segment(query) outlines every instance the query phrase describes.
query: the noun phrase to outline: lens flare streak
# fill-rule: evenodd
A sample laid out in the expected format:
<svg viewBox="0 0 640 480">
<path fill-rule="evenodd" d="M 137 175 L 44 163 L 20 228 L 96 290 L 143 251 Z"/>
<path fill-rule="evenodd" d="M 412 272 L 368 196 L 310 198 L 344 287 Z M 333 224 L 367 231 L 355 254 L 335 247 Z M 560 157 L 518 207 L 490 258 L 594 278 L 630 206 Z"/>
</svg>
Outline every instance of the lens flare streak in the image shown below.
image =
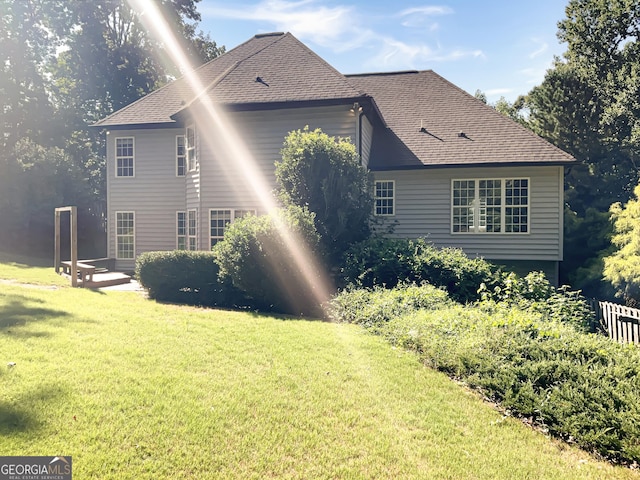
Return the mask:
<svg viewBox="0 0 640 480">
<path fill-rule="evenodd" d="M 217 131 L 219 140 L 215 143 L 211 135 L 202 135 L 201 140 L 205 142 L 210 152 L 220 153 L 222 167 L 240 173 L 257 197 L 265 212 L 273 212 L 279 205 L 274 198 L 271 186 L 262 174 L 260 168 L 244 142 L 233 126 L 230 120 L 206 93 L 207 85 L 203 85 L 180 44 L 156 3 L 152 0 L 128 0 L 132 9 L 137 12 L 141 22 L 149 33 L 164 44 L 165 49 L 174 65 L 178 67 L 192 91 L 196 93 L 198 99 L 199 113 L 195 119 L 198 129 L 203 132 Z M 295 263 L 296 268 L 300 272 L 318 305 L 324 304 L 330 297 L 333 290 L 329 277 L 314 255 L 297 234 L 289 229 L 278 215 L 273 215 L 275 224 L 284 244 L 289 251 Z M 228 178 L 233 176 L 227 171 Z"/>
</svg>

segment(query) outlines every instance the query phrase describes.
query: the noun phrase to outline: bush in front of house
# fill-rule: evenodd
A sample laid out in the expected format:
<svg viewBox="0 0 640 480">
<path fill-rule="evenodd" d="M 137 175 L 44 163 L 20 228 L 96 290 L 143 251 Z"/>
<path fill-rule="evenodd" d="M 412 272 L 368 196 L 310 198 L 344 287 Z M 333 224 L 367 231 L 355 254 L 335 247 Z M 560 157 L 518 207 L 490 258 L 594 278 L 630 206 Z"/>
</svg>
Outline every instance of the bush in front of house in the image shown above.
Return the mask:
<svg viewBox="0 0 640 480">
<path fill-rule="evenodd" d="M 493 266 L 481 258 L 470 259 L 462 250 L 454 248 L 438 248 L 423 239 L 392 239 L 375 236 L 353 245 L 345 254 L 341 275 L 343 283 L 359 287 L 371 288 L 377 286 L 392 288 L 401 282 L 418 283 L 426 282 L 435 286 L 445 288 L 452 299 L 461 303 L 473 302 L 479 299 L 478 290 L 483 283 L 493 287 L 496 277 Z"/>
<path fill-rule="evenodd" d="M 214 306 L 229 308 L 239 306 L 244 306 L 248 303 L 241 291 L 234 287 L 230 281 L 220 280 L 218 276 L 219 269 L 212 252 L 176 250 L 171 251 L 146 252 L 137 257 L 135 269 L 135 274 L 141 285 L 147 289 L 150 298 L 165 302 L 180 303 L 193 305 Z"/>
<path fill-rule="evenodd" d="M 500 272 L 492 288 L 483 283 L 478 291 L 481 297 L 480 308 L 491 310 L 495 304 L 515 306 L 524 311 L 531 311 L 539 313 L 546 319 L 570 324 L 583 331 L 595 331 L 595 313 L 586 298 L 578 291 L 572 291 L 567 285 L 557 289 L 548 281 L 543 272 L 531 272 L 523 278 L 512 272 Z"/>
<path fill-rule="evenodd" d="M 522 308 L 514 303 L 502 302 L 467 305 L 438 302 L 425 308 L 398 309 L 399 314 L 389 313 L 387 291 L 376 297 L 377 292 L 355 290 L 341 292 L 332 302 L 334 319 L 361 324 L 387 339 L 392 344 L 416 352 L 424 363 L 468 384 L 500 404 L 505 413 L 524 418 L 556 436 L 615 461 L 632 463 L 640 461 L 640 351 L 637 347 L 618 344 L 603 336 L 585 333 L 570 322 L 556 320 L 544 312 Z M 368 309 L 360 315 L 354 314 L 351 304 L 364 304 Z M 407 286 L 399 286 L 396 295 L 402 295 Z M 368 322 L 367 317 L 382 321 Z"/>
<path fill-rule="evenodd" d="M 304 208 L 295 205 L 274 211 L 269 215 L 257 216 L 249 215 L 229 225 L 222 241 L 215 245 L 213 252 L 220 270 L 220 278 L 230 282 L 248 296 L 257 308 L 264 310 L 295 314 L 308 314 L 317 313 L 318 305 L 316 288 L 320 285 L 321 273 L 311 256 L 318 249 L 319 239 L 313 221 L 314 215 Z M 296 247 L 304 249 L 295 252 Z"/>
</svg>

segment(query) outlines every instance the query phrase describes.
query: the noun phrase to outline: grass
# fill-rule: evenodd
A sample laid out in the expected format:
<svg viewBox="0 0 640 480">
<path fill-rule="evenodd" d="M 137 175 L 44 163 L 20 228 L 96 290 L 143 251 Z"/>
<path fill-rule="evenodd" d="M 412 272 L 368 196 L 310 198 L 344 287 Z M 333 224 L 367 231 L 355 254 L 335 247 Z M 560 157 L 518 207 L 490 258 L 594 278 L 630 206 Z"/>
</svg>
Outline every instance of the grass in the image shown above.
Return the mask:
<svg viewBox="0 0 640 480">
<path fill-rule="evenodd" d="M 436 479 L 563 479 L 640 478 L 638 472 L 600 462 L 581 451 L 552 440 L 513 419 L 505 418 L 473 393 L 420 364 L 414 356 L 395 349 L 356 326 L 159 304 L 131 292 L 104 292 L 70 288 L 60 282 L 51 268 L 39 270 L 23 265 L 0 263 L 0 279 L 11 280 L 0 284 L 0 442 L 2 455 L 72 455 L 75 478 L 120 479 L 197 478 L 249 479 L 253 478 Z"/>
</svg>

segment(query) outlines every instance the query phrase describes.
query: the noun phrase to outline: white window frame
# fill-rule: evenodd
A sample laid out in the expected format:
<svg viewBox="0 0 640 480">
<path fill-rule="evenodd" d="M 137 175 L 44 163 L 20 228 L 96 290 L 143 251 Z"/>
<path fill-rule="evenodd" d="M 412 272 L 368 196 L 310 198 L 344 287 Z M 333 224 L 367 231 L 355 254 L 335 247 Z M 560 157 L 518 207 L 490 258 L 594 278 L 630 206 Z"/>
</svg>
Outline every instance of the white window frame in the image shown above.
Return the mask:
<svg viewBox="0 0 640 480">
<path fill-rule="evenodd" d="M 197 209 L 188 209 L 187 212 L 187 250 L 197 250 L 198 246 L 197 237 L 198 239 L 198 234 Z"/>
<path fill-rule="evenodd" d="M 197 158 L 197 151 L 196 147 L 197 143 L 197 133 L 196 129 L 195 124 L 191 124 L 186 127 L 185 132 L 185 149 L 187 165 L 187 170 L 191 172 L 196 170 L 198 165 Z M 189 134 L 191 130 L 192 134 Z"/>
<path fill-rule="evenodd" d="M 396 193 L 395 184 L 396 184 L 395 180 L 376 180 L 374 184 L 374 214 L 377 216 L 395 216 L 395 208 L 396 204 L 395 199 L 395 191 Z M 391 196 L 378 196 L 378 184 L 390 184 L 391 188 Z M 382 213 L 385 209 L 390 209 L 390 212 Z M 390 205 L 386 204 L 387 201 L 391 201 Z"/>
<path fill-rule="evenodd" d="M 217 243 L 223 239 L 225 231 L 229 224 L 246 215 L 256 215 L 256 209 L 250 209 L 214 208 L 209 210 L 209 234 L 210 240 L 209 244 L 211 249 Z M 221 218 L 222 221 L 228 220 L 221 226 L 215 226 L 217 235 L 213 235 L 214 226 L 212 225 L 214 212 L 219 213 L 228 214 L 228 218 Z M 216 219 L 217 222 L 221 219 Z"/>
<path fill-rule="evenodd" d="M 135 259 L 135 254 L 136 250 L 135 245 L 135 211 L 117 211 L 115 214 L 115 239 L 116 259 L 123 260 L 130 260 Z M 121 233 L 121 217 L 124 215 L 130 216 L 131 225 L 130 232 Z M 131 251 L 130 255 L 122 255 L 125 249 L 121 249 L 121 242 L 127 239 L 130 240 L 125 244 L 131 246 Z"/>
<path fill-rule="evenodd" d="M 135 137 L 131 136 L 125 137 L 117 137 L 114 139 L 115 149 L 114 154 L 115 162 L 115 176 L 118 178 L 135 178 Z M 119 146 L 118 144 L 120 140 L 131 140 L 131 155 L 119 155 Z M 120 174 L 121 170 L 123 172 L 131 170 L 131 175 Z M 131 163 L 125 167 L 120 164 L 126 161 Z"/>
<path fill-rule="evenodd" d="M 182 177 L 186 176 L 187 168 L 186 135 L 176 135 L 176 177 Z"/>
<path fill-rule="evenodd" d="M 529 177 L 503 177 L 499 178 L 463 178 L 451 180 L 451 211 L 450 226 L 452 234 L 526 235 L 531 233 L 531 181 Z M 498 211 L 495 216 L 500 222 L 493 225 L 498 227 L 499 231 L 486 231 L 491 225 L 487 220 L 490 216 L 489 209 Z M 481 197 L 480 191 L 493 189 L 495 194 L 499 188 L 499 195 Z M 486 187 L 481 189 L 480 182 L 500 182 L 499 187 Z M 526 188 L 526 195 L 507 195 L 508 190 L 520 190 Z M 473 198 L 469 204 L 470 195 L 455 195 L 456 190 L 462 192 L 473 192 Z M 526 181 L 526 186 L 507 186 L 507 182 L 522 182 Z M 526 222 L 519 221 L 515 222 L 507 220 L 526 217 Z M 461 185 L 456 189 L 456 182 L 467 182 L 467 186 Z M 496 202 L 487 203 L 491 198 L 500 200 Z M 469 186 L 469 182 L 473 182 L 473 187 Z M 518 210 L 517 214 L 513 210 Z"/>
<path fill-rule="evenodd" d="M 187 238 L 188 226 L 188 219 L 186 211 L 176 211 L 176 250 L 187 250 L 188 244 Z"/>
</svg>

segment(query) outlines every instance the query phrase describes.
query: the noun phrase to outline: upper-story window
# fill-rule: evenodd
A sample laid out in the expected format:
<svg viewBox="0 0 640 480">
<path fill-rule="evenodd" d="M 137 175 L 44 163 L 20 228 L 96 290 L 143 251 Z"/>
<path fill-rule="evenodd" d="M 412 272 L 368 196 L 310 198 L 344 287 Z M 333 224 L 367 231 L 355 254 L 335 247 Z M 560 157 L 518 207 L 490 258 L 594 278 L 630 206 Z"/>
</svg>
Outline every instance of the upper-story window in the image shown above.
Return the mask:
<svg viewBox="0 0 640 480">
<path fill-rule="evenodd" d="M 115 159 L 116 171 L 116 177 L 134 177 L 134 137 L 123 137 L 115 139 L 116 145 Z"/>
<path fill-rule="evenodd" d="M 176 138 L 176 176 L 185 176 L 187 167 L 186 162 L 186 156 L 185 135 L 178 135 Z"/>
<path fill-rule="evenodd" d="M 375 215 L 380 216 L 391 216 L 395 214 L 395 181 L 376 181 L 375 184 L 374 198 L 375 204 Z"/>
<path fill-rule="evenodd" d="M 189 171 L 193 171 L 197 168 L 196 147 L 196 132 L 194 124 L 186 127 L 186 151 L 187 163 Z"/>
<path fill-rule="evenodd" d="M 513 179 L 465 179 L 452 181 L 452 233 L 529 233 L 529 179 L 525 178 Z"/>
</svg>

